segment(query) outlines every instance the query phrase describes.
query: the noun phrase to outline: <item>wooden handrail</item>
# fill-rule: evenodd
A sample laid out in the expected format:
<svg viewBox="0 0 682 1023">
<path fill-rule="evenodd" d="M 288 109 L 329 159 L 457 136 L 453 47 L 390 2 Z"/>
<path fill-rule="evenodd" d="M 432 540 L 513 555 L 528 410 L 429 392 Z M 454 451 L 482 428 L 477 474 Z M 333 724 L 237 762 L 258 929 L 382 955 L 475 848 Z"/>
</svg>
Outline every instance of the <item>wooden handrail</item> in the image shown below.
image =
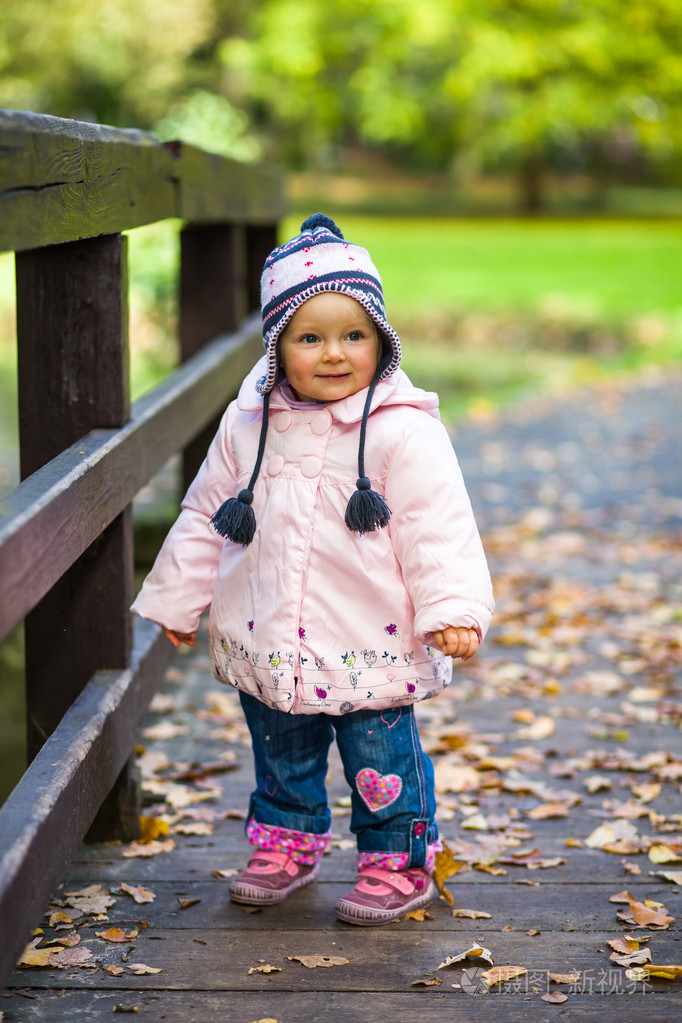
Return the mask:
<svg viewBox="0 0 682 1023">
<path fill-rule="evenodd" d="M 131 763 L 138 725 L 173 650 L 154 624 L 137 623 L 134 641 L 131 617 L 133 546 L 131 501 L 171 455 L 182 450 L 186 478 L 196 471 L 221 413 L 262 350 L 257 316 L 259 275 L 266 254 L 276 242 L 276 226 L 285 211 L 281 175 L 273 168 L 241 164 L 180 143 L 161 144 L 152 134 L 0 109 L 0 251 L 16 252 L 20 438 L 22 483 L 0 503 L 0 639 L 24 618 L 26 637 L 27 714 L 30 767 L 0 811 L 0 903 L 6 940 L 0 943 L 0 981 L 5 979 L 82 837 L 137 838 L 140 794 Z M 128 298 L 126 230 L 168 218 L 182 218 L 179 295 L 181 367 L 130 408 L 128 374 Z"/>
</svg>

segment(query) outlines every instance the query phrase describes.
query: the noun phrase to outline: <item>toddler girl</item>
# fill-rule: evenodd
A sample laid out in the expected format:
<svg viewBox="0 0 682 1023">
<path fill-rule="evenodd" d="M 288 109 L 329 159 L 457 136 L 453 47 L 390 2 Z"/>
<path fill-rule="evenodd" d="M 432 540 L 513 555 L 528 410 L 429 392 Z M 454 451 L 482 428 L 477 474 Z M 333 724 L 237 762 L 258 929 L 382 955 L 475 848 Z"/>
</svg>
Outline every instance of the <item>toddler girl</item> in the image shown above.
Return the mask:
<svg viewBox="0 0 682 1023">
<path fill-rule="evenodd" d="M 328 749 L 335 734 L 351 796 L 351 826 L 358 843 L 358 882 L 335 906 L 340 919 L 359 925 L 383 924 L 429 903 L 436 894 L 431 874 L 438 845 L 432 765 L 421 748 L 412 705 L 441 691 L 450 681 L 453 657 L 471 658 L 486 633 L 493 607 L 489 574 L 468 498 L 448 435 L 439 420 L 437 395 L 415 388 L 400 369 L 400 339 L 386 321 L 381 280 L 366 250 L 347 242 L 334 222 L 320 213 L 304 221 L 300 235 L 270 253 L 261 279 L 265 355 L 242 384 L 238 398 L 231 405 L 132 610 L 160 624 L 171 642 L 193 644 L 200 615 L 210 603 L 209 639 L 212 670 L 218 681 L 237 688 L 252 738 L 256 777 L 245 832 L 255 851 L 245 871 L 229 884 L 233 901 L 259 905 L 277 903 L 316 879 L 319 862 L 330 840 L 330 816 L 325 787 Z"/>
</svg>

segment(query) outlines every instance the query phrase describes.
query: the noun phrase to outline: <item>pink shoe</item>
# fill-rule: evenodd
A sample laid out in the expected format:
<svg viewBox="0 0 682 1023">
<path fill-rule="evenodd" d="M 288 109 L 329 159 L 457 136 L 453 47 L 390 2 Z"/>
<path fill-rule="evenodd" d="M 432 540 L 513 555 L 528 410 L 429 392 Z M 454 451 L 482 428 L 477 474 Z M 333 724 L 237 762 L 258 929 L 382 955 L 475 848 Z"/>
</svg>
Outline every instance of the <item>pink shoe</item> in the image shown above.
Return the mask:
<svg viewBox="0 0 682 1023">
<path fill-rule="evenodd" d="M 282 901 L 296 890 L 313 882 L 319 870 L 319 863 L 312 865 L 305 865 L 297 863 L 285 853 L 269 851 L 258 851 L 249 860 L 246 870 L 236 877 L 229 885 L 230 898 L 235 902 L 256 905 L 274 904 Z"/>
<path fill-rule="evenodd" d="M 406 913 L 427 906 L 435 897 L 435 886 L 430 876 L 421 868 L 393 871 L 375 867 L 369 867 L 359 871 L 357 885 L 337 902 L 336 909 L 338 918 L 349 923 L 368 926 L 379 925 L 397 920 Z"/>
</svg>

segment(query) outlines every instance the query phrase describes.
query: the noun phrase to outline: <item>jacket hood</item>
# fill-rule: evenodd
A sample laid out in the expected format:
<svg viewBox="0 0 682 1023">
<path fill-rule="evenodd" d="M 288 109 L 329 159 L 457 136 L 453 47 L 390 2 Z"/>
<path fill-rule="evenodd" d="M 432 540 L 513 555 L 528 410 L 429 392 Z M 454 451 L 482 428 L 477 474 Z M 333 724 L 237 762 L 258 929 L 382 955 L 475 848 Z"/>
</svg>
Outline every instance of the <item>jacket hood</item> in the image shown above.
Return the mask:
<svg viewBox="0 0 682 1023">
<path fill-rule="evenodd" d="M 380 406 L 408 406 L 425 412 L 440 421 L 437 394 L 415 387 L 402 370 L 399 369 L 388 378 L 377 383 L 371 406 L 372 410 Z M 237 407 L 242 411 L 255 410 L 262 408 L 263 398 L 256 388 L 267 368 L 267 357 L 263 356 L 253 368 L 242 383 L 237 400 Z M 368 389 L 364 389 L 346 398 L 324 406 L 338 423 L 350 424 L 361 421 Z M 270 408 L 288 408 L 287 403 L 275 387 L 270 402 Z"/>
</svg>

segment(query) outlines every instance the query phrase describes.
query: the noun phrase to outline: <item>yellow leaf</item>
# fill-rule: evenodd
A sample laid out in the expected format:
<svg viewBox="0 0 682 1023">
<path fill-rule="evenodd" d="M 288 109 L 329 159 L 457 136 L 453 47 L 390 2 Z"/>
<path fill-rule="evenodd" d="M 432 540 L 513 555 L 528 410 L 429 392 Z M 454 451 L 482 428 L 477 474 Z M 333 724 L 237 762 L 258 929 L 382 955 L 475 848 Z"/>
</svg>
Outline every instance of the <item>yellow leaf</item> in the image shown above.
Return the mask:
<svg viewBox="0 0 682 1023">
<path fill-rule="evenodd" d="M 534 820 L 548 819 L 553 818 L 567 817 L 569 813 L 568 807 L 564 804 L 560 802 L 548 802 L 537 806 L 526 812 L 526 816 Z"/>
<path fill-rule="evenodd" d="M 263 964 L 256 967 L 251 967 L 248 971 L 249 976 L 255 972 L 257 972 L 265 974 L 269 974 L 275 972 L 282 972 L 280 967 L 274 967 L 269 964 Z"/>
<path fill-rule="evenodd" d="M 682 860 L 682 853 L 678 847 L 673 847 L 660 843 L 655 843 L 649 850 L 648 854 L 649 858 L 653 863 L 660 864 L 672 862 L 676 862 Z"/>
<path fill-rule="evenodd" d="M 478 919 L 492 919 L 491 914 L 483 911 L 478 911 L 470 909 L 460 909 L 456 908 L 452 910 L 452 916 L 457 918 Z"/>
<path fill-rule="evenodd" d="M 443 849 L 435 853 L 435 866 L 432 876 L 440 895 L 450 907 L 454 902 L 454 898 L 451 892 L 445 888 L 445 881 L 452 876 L 464 866 L 464 861 L 456 861 L 452 851 L 445 841 L 442 841 Z"/>
<path fill-rule="evenodd" d="M 413 919 L 419 922 L 424 922 L 425 919 L 432 919 L 431 914 L 427 910 L 422 908 L 405 914 L 404 919 Z"/>
<path fill-rule="evenodd" d="M 169 825 L 167 821 L 156 817 L 140 816 L 140 842 L 147 843 L 168 835 L 169 829 Z"/>
<path fill-rule="evenodd" d="M 507 874 L 507 870 L 499 866 L 485 863 L 476 863 L 472 866 L 478 871 L 497 876 Z M 447 903 L 452 905 L 452 902 Z"/>
<path fill-rule="evenodd" d="M 53 965 L 53 957 L 56 953 L 56 949 L 45 947 L 40 949 L 36 947 L 41 939 L 38 935 L 25 949 L 16 966 L 22 968 L 27 968 L 44 967 Z"/>
<path fill-rule="evenodd" d="M 672 980 L 682 977 L 682 965 L 677 964 L 673 965 L 645 964 L 647 965 L 635 967 L 626 971 L 626 976 L 630 979 L 638 981 L 645 980 L 651 976 Z"/>
<path fill-rule="evenodd" d="M 125 972 L 124 968 L 116 965 L 110 965 L 106 967 L 106 972 L 107 972 L 115 976 L 119 976 Z"/>
</svg>

